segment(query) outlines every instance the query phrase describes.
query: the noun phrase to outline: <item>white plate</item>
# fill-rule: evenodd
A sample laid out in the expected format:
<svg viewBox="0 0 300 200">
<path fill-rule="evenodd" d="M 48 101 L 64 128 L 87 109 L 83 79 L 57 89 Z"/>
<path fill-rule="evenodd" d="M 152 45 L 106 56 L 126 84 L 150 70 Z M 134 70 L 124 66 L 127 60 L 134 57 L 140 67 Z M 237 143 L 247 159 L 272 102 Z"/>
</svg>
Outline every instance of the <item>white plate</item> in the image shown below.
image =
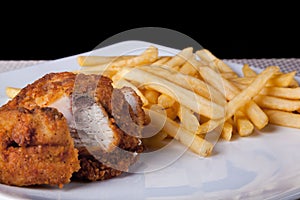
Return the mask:
<svg viewBox="0 0 300 200">
<path fill-rule="evenodd" d="M 287 128 L 269 125 L 263 132 L 256 131 L 253 136 L 242 138 L 240 137 L 230 142 L 221 141 L 217 143 L 210 157 L 202 158 L 188 151 L 171 165 L 163 169 L 148 173 L 125 174 L 121 176 L 107 181 L 88 183 L 71 182 L 62 189 L 47 187 L 35 187 L 23 188 L 4 185 L 0 185 L 0 199 L 7 199 L 88 199 L 173 199 L 294 199 L 300 196 L 300 133 L 298 129 Z M 22 87 L 49 72 L 79 69 L 75 56 L 73 56 L 21 69 L 0 74 L 0 91 L 1 103 L 6 103 L 5 86 Z M 93 51 L 94 54 L 105 55 L 136 54 L 147 48 L 151 43 L 139 41 L 126 41 Z M 161 50 L 162 54 L 179 52 L 178 50 L 154 44 Z M 241 64 L 227 63 L 235 70 L 240 72 Z M 178 143 L 174 143 L 170 150 L 184 148 Z M 158 156 L 158 160 L 164 158 Z"/>
</svg>

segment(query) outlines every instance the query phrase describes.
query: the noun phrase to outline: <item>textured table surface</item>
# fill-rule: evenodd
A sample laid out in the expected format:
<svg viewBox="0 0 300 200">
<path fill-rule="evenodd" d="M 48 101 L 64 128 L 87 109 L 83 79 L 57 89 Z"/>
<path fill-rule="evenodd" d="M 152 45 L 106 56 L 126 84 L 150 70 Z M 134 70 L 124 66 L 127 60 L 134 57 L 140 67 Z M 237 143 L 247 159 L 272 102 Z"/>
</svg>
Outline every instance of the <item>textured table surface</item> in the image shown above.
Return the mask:
<svg viewBox="0 0 300 200">
<path fill-rule="evenodd" d="M 228 61 L 241 64 L 246 64 L 260 68 L 264 68 L 268 66 L 275 65 L 280 67 L 283 73 L 284 72 L 297 71 L 297 75 L 300 76 L 300 58 L 281 58 L 279 59 L 223 59 L 224 61 Z M 6 61 L 2 60 L 1 62 L 0 60 L 0 73 L 2 72 L 9 71 L 34 65 L 44 62 L 48 62 L 45 60 L 12 60 Z"/>
</svg>

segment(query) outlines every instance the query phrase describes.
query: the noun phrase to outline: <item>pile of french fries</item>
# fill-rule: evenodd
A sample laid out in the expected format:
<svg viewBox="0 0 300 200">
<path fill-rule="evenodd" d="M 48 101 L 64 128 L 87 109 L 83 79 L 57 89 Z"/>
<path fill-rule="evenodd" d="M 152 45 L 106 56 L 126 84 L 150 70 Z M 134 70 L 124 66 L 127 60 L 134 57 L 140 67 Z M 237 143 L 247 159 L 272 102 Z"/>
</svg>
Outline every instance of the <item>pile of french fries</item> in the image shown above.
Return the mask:
<svg viewBox="0 0 300 200">
<path fill-rule="evenodd" d="M 248 136 L 252 134 L 255 129 L 261 130 L 270 123 L 287 127 L 300 128 L 300 88 L 295 78 L 296 72 L 284 73 L 276 66 L 269 66 L 259 73 L 255 72 L 249 65 L 245 64 L 242 69 L 243 75 L 239 76 L 231 67 L 206 49 L 194 51 L 193 47 L 188 47 L 171 56 L 159 56 L 159 49 L 154 46 L 149 46 L 145 51 L 138 55 L 130 56 L 78 56 L 78 64 L 83 68 L 75 73 L 102 74 L 112 79 L 115 87 L 120 88 L 126 86 L 133 88 L 142 100 L 144 109 L 146 113 L 155 117 L 156 121 L 164 121 L 162 128 L 157 134 L 143 140 L 148 144 L 158 143 L 170 137 L 177 140 L 194 152 L 202 156 L 211 155 L 214 145 L 209 136 L 217 131 L 220 137 L 229 142 L 233 135 Z M 7 95 L 11 97 L 17 93 L 15 88 L 7 87 Z"/>
</svg>

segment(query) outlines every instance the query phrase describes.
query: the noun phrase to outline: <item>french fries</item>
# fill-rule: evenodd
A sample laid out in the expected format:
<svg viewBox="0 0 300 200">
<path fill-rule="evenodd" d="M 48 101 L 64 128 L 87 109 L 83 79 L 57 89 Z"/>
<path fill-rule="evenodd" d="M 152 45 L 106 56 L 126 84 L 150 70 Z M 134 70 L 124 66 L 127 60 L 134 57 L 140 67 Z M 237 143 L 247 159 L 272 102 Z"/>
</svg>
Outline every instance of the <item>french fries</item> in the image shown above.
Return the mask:
<svg viewBox="0 0 300 200">
<path fill-rule="evenodd" d="M 292 100 L 275 97 L 270 96 L 258 95 L 254 98 L 254 100 L 260 107 L 270 109 L 276 109 L 284 111 L 288 111 L 293 112 L 291 111 L 296 111 L 300 112 L 300 101 L 298 100 Z"/>
<path fill-rule="evenodd" d="M 193 48 L 191 47 L 190 47 L 183 49 L 183 50 L 173 57 L 168 61 L 163 65 L 170 67 L 168 68 L 174 68 L 183 64 L 188 60 L 193 57 Z"/>
<path fill-rule="evenodd" d="M 180 122 L 183 127 L 184 128 L 194 133 L 199 129 L 200 123 L 196 116 L 194 114 L 191 110 L 183 106 L 180 106 L 178 114 L 178 116 L 180 120 Z"/>
<path fill-rule="evenodd" d="M 295 113 L 278 110 L 264 109 L 265 112 L 268 116 L 270 120 L 270 123 L 273 124 L 288 127 L 296 128 L 300 128 L 300 116 L 299 112 L 298 114 Z"/>
<path fill-rule="evenodd" d="M 271 96 L 288 99 L 299 100 L 300 98 L 300 87 L 293 88 L 281 87 L 264 87 L 260 93 L 262 95 Z"/>
<path fill-rule="evenodd" d="M 158 98 L 160 95 L 160 93 L 155 90 L 150 89 L 146 89 L 148 90 L 143 91 L 143 95 L 147 100 L 149 102 L 152 104 L 157 104 L 158 102 Z"/>
<path fill-rule="evenodd" d="M 207 49 L 201 49 L 203 50 L 198 50 L 196 53 L 196 55 L 200 57 L 200 59 L 207 63 L 210 67 L 216 71 L 222 72 L 226 72 L 233 73 L 235 72 L 226 64 L 221 60 L 219 59 L 214 55 Z"/>
<path fill-rule="evenodd" d="M 180 103 L 185 106 L 197 113 L 199 113 L 212 119 L 216 119 L 224 117 L 224 108 L 216 103 L 212 102 L 207 99 L 173 83 L 167 80 L 150 73 L 137 68 L 129 68 L 125 67 L 118 72 L 122 77 L 127 80 L 132 81 L 146 85 L 151 88 L 169 96 L 173 98 Z"/>
<path fill-rule="evenodd" d="M 89 65 L 83 68 L 82 70 L 83 72 L 90 71 L 96 71 L 98 70 L 103 71 L 103 69 L 108 69 L 117 71 L 124 66 L 130 67 L 143 65 L 148 64 L 150 64 L 158 59 L 158 50 L 155 46 L 151 46 L 145 50 L 140 56 L 132 56 L 126 57 L 128 56 L 117 58 L 115 59 L 110 62 L 99 64 L 101 65 L 90 66 L 89 68 Z M 85 60 L 81 63 L 78 64 L 84 65 L 85 61 L 89 59 L 85 58 Z"/>
<path fill-rule="evenodd" d="M 134 56 L 107 56 L 78 56 L 77 61 L 80 66 L 93 66 L 100 65 L 108 63 L 115 61 L 117 61 L 129 59 L 133 57 Z"/>
<path fill-rule="evenodd" d="M 296 72 L 289 72 L 291 73 L 282 74 L 282 73 L 274 75 L 268 82 L 266 86 L 271 87 L 271 86 L 284 87 L 288 87 L 292 85 Z M 241 84 L 248 85 L 252 82 L 254 77 L 237 77 L 239 78 L 235 78 L 229 79 L 232 81 L 238 83 L 236 84 Z"/>
<path fill-rule="evenodd" d="M 225 105 L 226 101 L 226 100 L 223 94 L 211 86 L 207 84 L 203 81 L 197 78 L 183 74 L 177 72 L 177 71 L 170 69 L 157 66 L 140 66 L 142 67 L 138 67 L 138 68 L 156 75 L 172 82 L 184 88 L 192 91 L 199 95 L 204 97 L 220 105 Z"/>
<path fill-rule="evenodd" d="M 191 149 L 191 150 L 199 155 L 203 156 L 207 156 L 211 154 L 214 145 L 204 139 L 187 130 L 181 126 L 176 122 L 168 118 L 167 119 L 164 125 L 163 130 L 169 135 Z M 164 117 L 161 113 L 156 113 L 157 118 L 162 118 Z M 145 112 L 154 112 L 156 111 L 144 109 L 147 111 Z"/>
<path fill-rule="evenodd" d="M 158 98 L 157 100 L 158 101 L 156 102 L 164 108 L 169 108 L 173 106 L 176 101 L 175 100 L 175 99 L 165 94 L 161 94 Z"/>
<path fill-rule="evenodd" d="M 244 77 L 255 77 L 257 74 L 253 69 L 252 70 L 248 64 L 244 64 L 242 68 L 242 70 Z"/>
<path fill-rule="evenodd" d="M 222 129 L 221 136 L 221 137 L 227 141 L 230 141 L 232 136 L 233 130 L 233 125 L 230 121 L 229 123 L 230 120 L 229 120 L 225 122 Z"/>
<path fill-rule="evenodd" d="M 264 112 L 255 102 L 251 100 L 242 108 L 243 111 L 249 119 L 255 126 L 258 129 L 262 129 L 267 125 L 269 121 L 268 117 Z"/>
<path fill-rule="evenodd" d="M 204 67 L 200 69 L 200 74 L 204 77 L 206 77 L 206 81 L 220 91 L 223 91 L 224 94 L 229 101 L 231 101 L 236 95 L 240 94 L 240 90 L 234 85 L 229 81 L 220 76 L 220 75 L 211 69 L 209 68 L 204 68 Z M 250 106 L 246 106 L 247 110 L 246 112 L 251 121 L 252 121 L 257 128 L 261 129 L 267 124 L 268 120 L 265 113 L 254 103 L 251 103 Z M 203 131 L 210 131 L 206 129 L 205 125 Z M 214 128 L 214 126 L 211 127 Z M 250 102 L 252 101 L 251 99 Z"/>
<path fill-rule="evenodd" d="M 156 121 L 165 121 L 164 125 L 156 135 L 144 139 L 145 145 L 157 146 L 167 138 L 173 138 L 181 143 L 197 154 L 203 156 L 211 155 L 215 141 L 210 140 L 215 133 L 218 141 L 219 136 L 229 142 L 235 132 L 237 136 L 245 137 L 250 136 L 256 129 L 261 130 L 269 124 L 295 128 L 300 128 L 300 87 L 295 78 L 296 72 L 282 73 L 277 66 L 269 66 L 259 73 L 253 70 L 248 64 L 243 64 L 241 77 L 233 69 L 206 49 L 197 50 L 194 54 L 194 48 L 188 47 L 183 49 L 173 56 L 160 56 L 157 47 L 151 46 L 138 55 L 106 56 L 78 56 L 77 60 L 82 69 L 75 72 L 90 74 L 97 73 L 107 76 L 113 80 L 113 85 L 118 88 L 126 86 L 133 88 L 142 101 L 145 112 L 154 116 Z M 8 97 L 13 98 L 21 89 L 11 87 L 7 87 L 6 92 Z M 161 112 L 151 109 L 152 106 L 159 107 Z"/>
<path fill-rule="evenodd" d="M 252 123 L 250 121 L 242 111 L 238 110 L 238 111 L 234 113 L 234 122 L 236 126 L 237 132 L 242 137 L 251 135 L 254 129 L 254 127 Z"/>
</svg>

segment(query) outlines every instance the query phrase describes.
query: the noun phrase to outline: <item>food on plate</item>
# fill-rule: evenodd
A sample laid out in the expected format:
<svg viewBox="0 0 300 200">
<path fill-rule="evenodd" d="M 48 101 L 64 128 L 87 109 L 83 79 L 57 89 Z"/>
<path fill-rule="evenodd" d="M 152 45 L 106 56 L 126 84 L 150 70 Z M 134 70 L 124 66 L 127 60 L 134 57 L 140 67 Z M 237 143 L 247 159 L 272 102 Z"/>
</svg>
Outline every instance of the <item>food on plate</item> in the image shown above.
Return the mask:
<svg viewBox="0 0 300 200">
<path fill-rule="evenodd" d="M 248 136 L 252 134 L 255 129 L 261 130 L 270 123 L 290 127 L 295 127 L 295 121 L 278 123 L 278 119 L 273 116 L 284 112 L 285 119 L 294 116 L 296 120 L 299 116 L 300 88 L 295 78 L 296 72 L 282 73 L 278 66 L 269 66 L 261 72 L 256 72 L 246 63 L 242 68 L 242 74 L 238 74 L 231 67 L 211 53 L 208 49 L 195 50 L 190 46 L 171 56 L 160 55 L 152 45 L 142 53 L 135 56 L 139 63 L 135 65 L 120 64 L 120 60 L 130 59 L 121 55 L 119 62 L 113 61 L 103 62 L 110 57 L 102 56 L 92 56 L 92 60 L 102 62 L 93 62 L 93 66 L 88 63 L 89 57 L 85 57 L 87 65 L 83 60 L 79 63 L 82 67 L 79 73 L 109 73 L 114 85 L 125 80 L 139 90 L 145 103 L 142 107 L 149 109 L 154 105 L 159 105 L 165 111 L 168 118 L 166 125 L 174 125 L 179 126 L 184 130 L 177 133 L 185 135 L 194 134 L 195 140 L 201 138 L 209 143 L 211 142 L 205 139 L 215 130 L 220 130 L 220 136 L 224 139 L 230 141 L 233 135 Z M 169 137 L 177 139 L 183 144 L 188 146 L 188 144 L 178 139 L 171 130 L 164 127 L 155 137 L 144 139 L 147 143 L 155 143 Z M 193 151 L 203 156 L 210 155 L 212 148 L 202 145 L 208 151 Z"/>
<path fill-rule="evenodd" d="M 199 155 L 206 156 L 210 155 L 212 151 L 213 147 L 213 144 L 212 144 L 201 137 L 200 137 L 196 135 L 192 132 L 180 126 L 181 125 L 169 118 L 167 118 L 162 129 L 169 135 L 191 149 L 191 150 Z M 147 113 L 152 112 L 152 115 L 156 116 L 155 117 L 155 118 L 163 120 L 165 116 L 160 113 L 161 112 L 156 112 L 155 110 L 151 110 L 145 109 Z"/>
<path fill-rule="evenodd" d="M 78 56 L 78 63 L 81 69 L 73 73 L 87 75 L 100 74 L 106 76 L 112 80 L 112 84 L 115 88 L 130 87 L 140 99 L 141 107 L 146 113 L 146 119 L 151 114 L 158 121 L 164 121 L 164 125 L 156 135 L 141 139 L 146 144 L 152 146 L 160 146 L 158 143 L 170 138 L 174 138 L 200 156 L 207 156 L 211 155 L 215 141 L 211 140 L 211 136 L 217 132 L 220 138 L 229 141 L 235 134 L 243 137 L 250 136 L 256 129 L 261 130 L 269 124 L 273 124 L 290 127 L 299 128 L 298 122 L 300 107 L 300 88 L 295 78 L 296 72 L 283 73 L 278 66 L 269 66 L 259 72 L 252 69 L 247 63 L 242 66 L 242 74 L 239 74 L 223 61 L 206 49 L 195 50 L 191 47 L 184 48 L 173 55 L 161 55 L 157 47 L 151 45 L 139 55 L 105 56 Z M 7 89 L 7 94 L 13 96 L 20 91 L 10 85 Z"/>
<path fill-rule="evenodd" d="M 264 110 L 269 117 L 271 123 L 282 126 L 297 128 L 300 128 L 300 122 L 299 124 L 300 119 L 300 115 L 299 113 L 287 112 L 287 111 L 264 109 Z"/>
<path fill-rule="evenodd" d="M 197 113 L 200 113 L 205 116 L 214 119 L 223 118 L 223 107 L 189 90 L 179 86 L 176 84 L 161 77 L 156 76 L 151 73 L 142 70 L 138 68 L 130 68 L 124 67 L 118 72 L 121 77 L 127 80 L 146 85 L 148 87 L 168 96 L 172 97 L 173 99 Z M 117 80 L 113 78 L 114 81 L 117 82 Z M 186 98 L 179 98 L 184 97 Z"/>
<path fill-rule="evenodd" d="M 300 111 L 300 101 L 298 100 L 293 100 L 276 97 L 261 95 L 257 95 L 254 99 L 255 102 L 261 107 L 269 109 L 277 109 L 285 111 L 291 111 L 289 112 L 296 111 Z"/>
<path fill-rule="evenodd" d="M 228 120 L 224 122 L 223 129 L 222 127 L 221 137 L 227 141 L 230 141 L 232 136 L 233 130 L 233 121 L 232 119 L 228 119 Z"/>
<path fill-rule="evenodd" d="M 246 136 L 251 135 L 254 129 L 254 125 L 251 122 L 245 115 L 242 111 L 239 110 L 235 112 L 233 116 L 234 120 L 234 122 L 236 125 L 237 133 L 241 136 Z"/>
<path fill-rule="evenodd" d="M 149 64 L 157 60 L 158 56 L 158 50 L 155 46 L 150 46 L 149 48 L 144 51 L 141 55 L 137 56 L 122 56 L 105 63 L 101 62 L 101 64 L 96 62 L 96 60 L 102 59 L 104 57 L 100 58 L 95 56 L 91 57 L 87 57 L 81 56 L 78 57 L 78 62 L 80 66 L 88 66 L 92 66 L 91 68 L 87 67 L 86 69 L 92 69 L 92 71 L 102 70 L 103 72 L 103 67 L 109 67 L 113 70 L 117 70 L 123 67 L 124 66 L 139 66 Z M 93 64 L 91 65 L 91 61 Z"/>
<path fill-rule="evenodd" d="M 254 77 L 258 74 L 247 64 L 244 64 L 242 68 L 242 72 L 245 78 L 246 77 Z"/>
<path fill-rule="evenodd" d="M 99 75 L 95 75 L 75 74 L 71 72 L 59 72 L 55 73 L 50 73 L 21 89 L 17 95 L 6 104 L 1 107 L 0 110 L 12 110 L 21 108 L 32 111 L 38 107 L 57 109 L 65 117 L 68 124 L 69 130 L 74 141 L 74 146 L 78 150 L 80 165 L 80 169 L 73 174 L 73 178 L 92 181 L 108 179 L 119 175 L 123 172 L 128 171 L 129 167 L 137 161 L 138 157 L 138 153 L 142 152 L 144 148 L 140 139 L 142 128 L 146 122 L 145 114 L 142 108 L 142 101 L 132 88 L 127 87 L 123 87 L 119 89 L 112 86 L 112 81 L 107 77 Z M 51 121 L 49 121 L 49 126 L 54 126 Z M 55 130 L 52 134 L 56 134 Z M 5 118 L 5 115 L 1 117 Z"/>
<path fill-rule="evenodd" d="M 292 88 L 286 87 L 266 87 L 265 89 L 264 87 L 260 93 L 262 95 L 278 97 L 285 99 L 290 99 L 299 100 L 300 98 L 300 87 L 290 87 Z"/>
<path fill-rule="evenodd" d="M 207 82 L 219 90 L 224 92 L 224 95 L 228 101 L 227 106 L 227 115 L 226 119 L 232 117 L 235 112 L 240 108 L 245 107 L 247 102 L 252 102 L 252 98 L 258 94 L 259 92 L 274 73 L 280 69 L 274 67 L 270 67 L 266 69 L 260 74 L 260 78 L 255 79 L 248 87 L 241 91 L 237 88 L 229 81 L 220 76 L 218 73 L 206 67 L 201 67 L 200 72 Z M 256 126 L 257 128 L 261 129 L 268 123 L 266 116 L 261 109 L 254 104 L 250 104 L 246 109 L 249 113 L 253 114 L 252 110 L 256 109 L 256 115 L 247 115 Z M 259 119 L 264 119 L 262 120 L 257 120 L 257 115 Z M 212 128 L 216 128 L 213 125 Z M 214 81 L 217 79 L 218 81 Z M 207 130 L 204 131 L 207 132 Z"/>
<path fill-rule="evenodd" d="M 78 158 L 78 150 L 74 148 L 74 142 L 70 134 L 67 122 L 64 116 L 54 108 L 44 108 L 36 107 L 31 110 L 19 107 L 12 109 L 1 109 L 0 114 L 0 138 L 1 142 L 0 149 L 0 182 L 10 185 L 23 186 L 42 184 L 57 185 L 61 187 L 65 184 L 69 183 L 73 174 L 79 170 L 80 166 Z"/>
</svg>

